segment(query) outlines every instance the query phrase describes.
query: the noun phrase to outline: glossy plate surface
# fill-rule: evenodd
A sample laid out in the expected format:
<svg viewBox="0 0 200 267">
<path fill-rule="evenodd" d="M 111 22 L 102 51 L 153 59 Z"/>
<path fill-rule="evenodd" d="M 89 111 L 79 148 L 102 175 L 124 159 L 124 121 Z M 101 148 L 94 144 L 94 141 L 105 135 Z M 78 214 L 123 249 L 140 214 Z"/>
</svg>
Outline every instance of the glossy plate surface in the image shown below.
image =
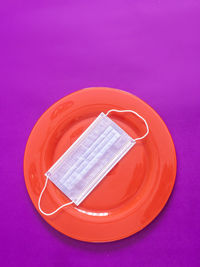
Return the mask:
<svg viewBox="0 0 200 267">
<path fill-rule="evenodd" d="M 147 104 L 130 93 L 115 89 L 98 87 L 80 90 L 63 98 L 50 107 L 40 118 L 34 127 L 27 142 L 24 159 L 24 173 L 27 190 L 36 209 L 39 195 L 44 185 L 45 179 L 44 174 L 66 150 L 83 132 L 101 112 L 106 112 L 110 109 L 131 109 L 137 112 L 147 120 L 151 133 L 143 140 L 139 141 L 111 171 L 79 206 L 69 206 L 64 208 L 56 214 L 51 216 L 42 216 L 51 226 L 66 235 L 76 239 L 92 242 L 106 242 L 121 239 L 131 235 L 142 229 L 152 221 L 162 209 L 170 196 L 175 181 L 176 171 L 176 155 L 174 145 L 168 129 L 157 113 Z M 108 115 L 113 120 L 131 136 L 135 138 L 143 135 L 146 131 L 144 123 L 137 117 L 130 113 L 112 113 Z M 50 212 L 70 200 L 54 185 L 49 181 L 41 202 L 42 209 L 46 212 Z"/>
</svg>

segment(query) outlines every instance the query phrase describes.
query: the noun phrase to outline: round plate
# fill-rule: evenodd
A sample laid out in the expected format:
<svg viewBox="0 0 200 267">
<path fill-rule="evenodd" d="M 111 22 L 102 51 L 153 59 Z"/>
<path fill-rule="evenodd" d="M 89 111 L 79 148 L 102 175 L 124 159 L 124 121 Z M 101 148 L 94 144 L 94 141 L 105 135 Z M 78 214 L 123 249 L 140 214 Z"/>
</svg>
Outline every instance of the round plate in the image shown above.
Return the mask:
<svg viewBox="0 0 200 267">
<path fill-rule="evenodd" d="M 174 145 L 168 129 L 157 113 L 147 104 L 132 94 L 116 89 L 98 87 L 80 90 L 63 98 L 50 107 L 40 118 L 34 127 L 27 142 L 24 159 L 24 171 L 26 186 L 34 206 L 38 210 L 38 198 L 45 182 L 44 174 L 84 131 L 101 112 L 106 112 L 110 109 L 131 109 L 137 112 L 147 120 L 150 130 L 149 135 L 144 139 L 137 142 L 136 144 L 110 172 L 78 207 L 74 205 L 66 207 L 52 216 L 41 215 L 50 225 L 67 236 L 84 241 L 95 242 L 105 242 L 117 240 L 127 237 L 139 231 L 151 222 L 163 208 L 171 193 L 175 181 L 176 171 L 176 157 Z M 141 136 L 146 132 L 144 123 L 137 117 L 130 113 L 112 113 L 108 115 L 133 138 Z M 47 187 L 43 195 L 41 205 L 44 211 L 51 212 L 64 203 L 70 201 L 54 184 L 48 181 Z"/>
</svg>

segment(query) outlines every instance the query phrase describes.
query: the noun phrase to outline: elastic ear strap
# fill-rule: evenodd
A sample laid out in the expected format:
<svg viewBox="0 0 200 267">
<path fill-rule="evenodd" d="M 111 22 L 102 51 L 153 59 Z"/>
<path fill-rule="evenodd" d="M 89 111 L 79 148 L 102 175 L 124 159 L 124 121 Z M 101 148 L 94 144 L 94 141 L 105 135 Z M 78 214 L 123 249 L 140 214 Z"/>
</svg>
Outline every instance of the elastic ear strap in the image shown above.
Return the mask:
<svg viewBox="0 0 200 267">
<path fill-rule="evenodd" d="M 145 119 L 140 115 L 136 112 L 132 110 L 120 110 L 113 109 L 109 110 L 106 114 L 107 115 L 112 112 L 117 112 L 121 113 L 126 112 L 132 113 L 134 114 L 144 121 L 147 131 L 146 132 L 142 137 L 136 138 L 134 139 L 135 141 L 143 139 L 149 134 L 149 128 L 147 123 Z"/>
<path fill-rule="evenodd" d="M 38 207 L 41 213 L 47 216 L 50 216 L 54 214 L 64 207 L 72 204 L 74 202 L 69 202 L 65 204 L 62 205 L 54 211 L 50 213 L 47 213 L 42 210 L 40 204 L 42 196 L 46 188 L 48 180 L 48 177 L 46 177 L 45 185 L 44 186 L 40 194 L 38 201 Z"/>
</svg>

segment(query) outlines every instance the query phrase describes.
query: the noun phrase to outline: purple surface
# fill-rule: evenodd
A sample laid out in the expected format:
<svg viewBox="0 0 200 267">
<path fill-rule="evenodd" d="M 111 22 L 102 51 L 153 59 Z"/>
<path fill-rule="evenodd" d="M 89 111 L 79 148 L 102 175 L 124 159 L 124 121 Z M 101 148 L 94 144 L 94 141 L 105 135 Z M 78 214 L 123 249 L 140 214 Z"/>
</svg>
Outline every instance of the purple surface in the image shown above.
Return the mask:
<svg viewBox="0 0 200 267">
<path fill-rule="evenodd" d="M 170 0 L 166 1 L 153 0 L 149 1 L 101 1 L 49 1 L 45 4 L 40 1 L 2 1 L 0 11 L 0 70 L 1 98 L 0 102 L 1 122 L 1 132 L 0 136 L 1 154 L 0 166 L 1 172 L 1 185 L 0 258 L 1 266 L 200 266 L 200 247 L 200 176 L 199 152 L 200 142 L 199 138 L 200 126 L 200 2 L 192 0 L 174 1 Z M 166 123 L 173 137 L 177 151 L 178 167 L 177 178 L 174 190 L 167 205 L 157 219 L 141 232 L 124 240 L 105 244 L 92 244 L 77 241 L 64 236 L 46 224 L 33 207 L 25 187 L 23 173 L 23 158 L 26 141 L 34 124 L 44 111 L 57 100 L 73 91 L 90 86 L 107 86 L 129 91 L 146 101 L 159 113 Z"/>
</svg>

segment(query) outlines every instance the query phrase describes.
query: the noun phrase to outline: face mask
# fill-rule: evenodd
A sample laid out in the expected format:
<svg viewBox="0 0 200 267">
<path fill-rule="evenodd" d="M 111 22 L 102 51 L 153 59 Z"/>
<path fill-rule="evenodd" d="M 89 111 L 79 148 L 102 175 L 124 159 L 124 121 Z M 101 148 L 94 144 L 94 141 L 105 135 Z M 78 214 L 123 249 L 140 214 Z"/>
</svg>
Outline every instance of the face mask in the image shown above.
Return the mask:
<svg viewBox="0 0 200 267">
<path fill-rule="evenodd" d="M 74 203 L 77 207 L 100 182 L 106 175 L 120 160 L 136 143 L 136 141 L 144 138 L 149 134 L 149 129 L 146 120 L 134 111 L 130 110 L 119 110 L 111 109 L 106 114 L 101 113 L 95 120 L 61 157 L 57 161 L 45 174 L 46 180 L 43 190 L 41 192 L 38 202 L 38 206 L 41 213 L 47 216 L 54 214 L 62 208 Z M 111 119 L 107 116 L 111 112 L 130 112 L 136 115 L 144 121 L 147 129 L 146 133 L 141 137 L 133 139 Z M 71 201 L 61 206 L 51 213 L 47 213 L 42 210 L 40 206 L 41 198 L 47 185 L 48 179 L 52 181 Z"/>
</svg>

